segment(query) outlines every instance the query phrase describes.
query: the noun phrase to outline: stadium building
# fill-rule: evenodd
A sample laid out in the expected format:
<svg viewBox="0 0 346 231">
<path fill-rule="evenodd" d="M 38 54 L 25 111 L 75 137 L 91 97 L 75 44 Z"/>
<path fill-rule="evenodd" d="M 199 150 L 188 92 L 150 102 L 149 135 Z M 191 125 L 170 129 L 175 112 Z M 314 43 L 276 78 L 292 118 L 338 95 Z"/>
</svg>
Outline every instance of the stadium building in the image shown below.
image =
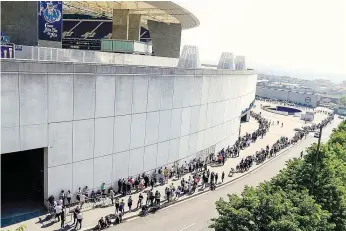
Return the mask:
<svg viewBox="0 0 346 231">
<path fill-rule="evenodd" d="M 2 31 L 8 38 L 6 43 L 1 43 L 1 124 L 2 226 L 37 215 L 37 204 L 41 205 L 51 195 L 58 196 L 61 190 L 70 190 L 74 195 L 80 187 L 98 190 L 102 183 L 116 188 L 118 179 L 131 177 L 163 167 L 185 163 L 197 157 L 204 157 L 232 144 L 238 139 L 241 120 L 249 121 L 249 113 L 255 98 L 257 75 L 254 71 L 246 69 L 244 57 L 235 58 L 231 53 L 223 53 L 217 69 L 201 68 L 198 51 L 195 46 L 187 46 L 180 52 L 181 30 L 197 27 L 200 23 L 193 14 L 171 2 L 1 2 Z M 100 49 L 93 49 L 98 40 Z M 80 49 L 63 49 L 75 47 Z"/>
<path fill-rule="evenodd" d="M 316 107 L 318 106 L 321 99 L 321 95 L 310 92 L 301 92 L 293 90 L 282 89 L 274 88 L 276 87 L 257 86 L 256 89 L 256 95 L 260 97 L 278 100 L 291 102 L 305 106 L 312 107 Z"/>
</svg>

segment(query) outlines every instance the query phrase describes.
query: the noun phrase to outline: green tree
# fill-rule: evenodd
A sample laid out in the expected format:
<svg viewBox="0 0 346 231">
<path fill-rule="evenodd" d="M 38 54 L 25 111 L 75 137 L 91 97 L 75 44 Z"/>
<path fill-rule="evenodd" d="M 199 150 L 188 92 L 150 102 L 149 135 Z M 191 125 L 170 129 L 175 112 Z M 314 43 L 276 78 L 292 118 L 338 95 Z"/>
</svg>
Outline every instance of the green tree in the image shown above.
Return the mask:
<svg viewBox="0 0 346 231">
<path fill-rule="evenodd" d="M 246 187 L 240 197 L 231 194 L 228 198 L 229 201 L 219 200 L 216 205 L 219 216 L 213 220 L 213 226 L 216 231 L 227 230 L 242 230 L 246 231 L 269 230 L 284 231 L 293 230 L 323 230 L 346 231 L 346 122 L 342 122 L 331 138 L 326 144 L 322 144 L 320 149 L 319 158 L 316 163 L 316 151 L 317 145 L 315 144 L 307 149 L 307 155 L 302 159 L 295 159 L 288 161 L 285 169 L 281 170 L 279 174 L 270 181 L 259 185 L 257 188 Z"/>
</svg>

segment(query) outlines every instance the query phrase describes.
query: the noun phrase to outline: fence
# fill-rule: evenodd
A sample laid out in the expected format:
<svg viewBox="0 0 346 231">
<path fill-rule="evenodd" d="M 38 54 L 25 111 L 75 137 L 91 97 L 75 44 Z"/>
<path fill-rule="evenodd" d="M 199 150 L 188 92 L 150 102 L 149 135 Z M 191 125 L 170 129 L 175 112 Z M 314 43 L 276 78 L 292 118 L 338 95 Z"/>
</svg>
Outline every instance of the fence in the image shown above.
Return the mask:
<svg viewBox="0 0 346 231">
<path fill-rule="evenodd" d="M 167 67 L 177 67 L 179 59 L 163 57 L 141 55 L 125 54 L 105 52 L 95 51 L 80 50 L 40 47 L 33 46 L 15 45 L 15 59 L 33 60 L 42 61 L 74 62 L 83 63 L 96 63 L 105 64 L 128 65 L 150 66 Z"/>
</svg>

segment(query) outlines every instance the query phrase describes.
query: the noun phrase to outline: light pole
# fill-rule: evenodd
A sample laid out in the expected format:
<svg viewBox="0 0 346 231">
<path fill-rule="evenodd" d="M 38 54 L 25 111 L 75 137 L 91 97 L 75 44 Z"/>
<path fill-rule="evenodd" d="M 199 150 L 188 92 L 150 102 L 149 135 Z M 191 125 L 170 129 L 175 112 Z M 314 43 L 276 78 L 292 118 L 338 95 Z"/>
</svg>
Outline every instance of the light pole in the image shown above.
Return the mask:
<svg viewBox="0 0 346 231">
<path fill-rule="evenodd" d="M 313 171 L 312 183 L 312 187 L 311 189 L 312 193 L 313 193 L 315 181 L 316 181 L 316 173 L 317 163 L 319 160 L 319 153 L 320 145 L 321 141 L 322 133 L 323 126 L 321 126 L 319 131 L 319 135 L 317 147 L 317 151 L 315 157 L 315 161 Z"/>
</svg>

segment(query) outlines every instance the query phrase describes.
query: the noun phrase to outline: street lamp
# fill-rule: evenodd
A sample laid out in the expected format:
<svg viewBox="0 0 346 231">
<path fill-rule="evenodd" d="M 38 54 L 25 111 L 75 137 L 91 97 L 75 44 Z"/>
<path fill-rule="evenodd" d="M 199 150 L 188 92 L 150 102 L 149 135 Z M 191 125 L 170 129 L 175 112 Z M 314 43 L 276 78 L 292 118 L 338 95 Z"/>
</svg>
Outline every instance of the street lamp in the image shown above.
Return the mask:
<svg viewBox="0 0 346 231">
<path fill-rule="evenodd" d="M 314 189 L 314 184 L 316 180 L 316 175 L 317 163 L 319 159 L 319 152 L 321 140 L 322 135 L 322 131 L 323 127 L 322 124 L 319 131 L 319 135 L 317 147 L 317 152 L 315 156 L 315 160 L 313 172 L 312 182 L 312 186 L 311 188 L 312 194 Z"/>
</svg>

